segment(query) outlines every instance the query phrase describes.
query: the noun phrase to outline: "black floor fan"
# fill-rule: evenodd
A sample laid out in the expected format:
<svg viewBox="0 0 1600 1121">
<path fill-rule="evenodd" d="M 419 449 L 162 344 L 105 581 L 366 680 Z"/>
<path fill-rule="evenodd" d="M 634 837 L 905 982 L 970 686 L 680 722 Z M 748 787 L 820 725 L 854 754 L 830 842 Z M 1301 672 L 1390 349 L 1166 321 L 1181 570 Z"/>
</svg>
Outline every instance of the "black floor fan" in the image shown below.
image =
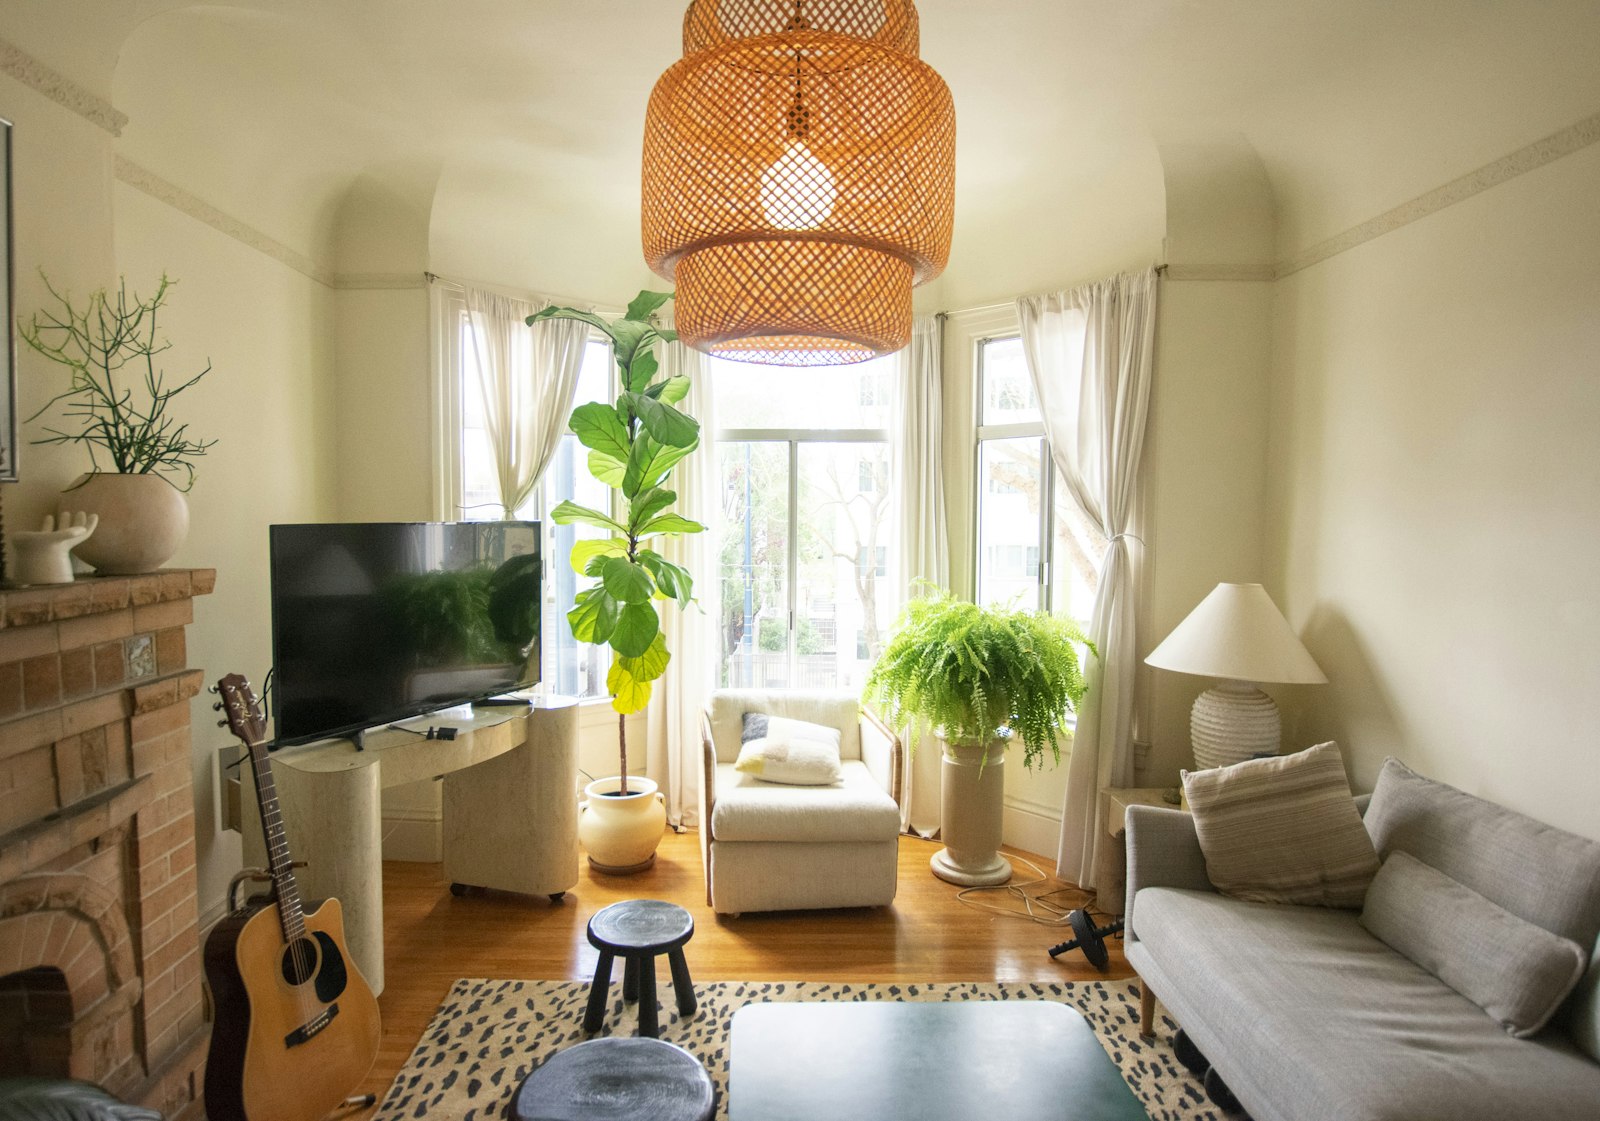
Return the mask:
<svg viewBox="0 0 1600 1121">
<path fill-rule="evenodd" d="M 1081 949 L 1088 961 L 1103 973 L 1109 966 L 1109 954 L 1105 944 L 1105 938 L 1121 933 L 1124 928 L 1124 921 L 1119 918 L 1098 929 L 1086 910 L 1080 908 L 1070 912 L 1067 919 L 1075 937 L 1050 948 L 1048 952 L 1053 959 L 1075 949 Z"/>
</svg>

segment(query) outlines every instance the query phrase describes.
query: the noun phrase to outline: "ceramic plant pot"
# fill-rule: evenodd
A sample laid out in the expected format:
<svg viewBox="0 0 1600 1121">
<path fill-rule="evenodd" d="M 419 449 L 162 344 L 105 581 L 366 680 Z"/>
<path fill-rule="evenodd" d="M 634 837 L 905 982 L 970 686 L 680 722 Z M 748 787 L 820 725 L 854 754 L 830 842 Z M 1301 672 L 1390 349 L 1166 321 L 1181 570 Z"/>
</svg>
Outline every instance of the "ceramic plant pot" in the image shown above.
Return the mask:
<svg viewBox="0 0 1600 1121">
<path fill-rule="evenodd" d="M 189 516 L 185 496 L 160 475 L 95 472 L 83 476 L 59 496 L 58 512 L 80 511 L 99 516 L 96 532 L 74 550 L 76 556 L 103 575 L 146 573 L 160 568 L 179 550 L 187 535 Z"/>
<path fill-rule="evenodd" d="M 988 743 L 943 743 L 942 770 L 942 814 L 941 837 L 945 845 L 930 861 L 933 873 L 941 879 L 963 886 L 987 886 L 1006 882 L 1012 875 L 1012 867 L 998 852 L 1001 843 L 1004 784 L 1005 739 L 997 739 Z"/>
<path fill-rule="evenodd" d="M 621 782 L 619 777 L 606 777 L 587 784 L 578 828 L 579 836 L 593 868 L 607 874 L 624 874 L 642 871 L 652 866 L 666 823 L 665 799 L 652 780 L 630 776 L 628 796 L 617 795 Z"/>
</svg>

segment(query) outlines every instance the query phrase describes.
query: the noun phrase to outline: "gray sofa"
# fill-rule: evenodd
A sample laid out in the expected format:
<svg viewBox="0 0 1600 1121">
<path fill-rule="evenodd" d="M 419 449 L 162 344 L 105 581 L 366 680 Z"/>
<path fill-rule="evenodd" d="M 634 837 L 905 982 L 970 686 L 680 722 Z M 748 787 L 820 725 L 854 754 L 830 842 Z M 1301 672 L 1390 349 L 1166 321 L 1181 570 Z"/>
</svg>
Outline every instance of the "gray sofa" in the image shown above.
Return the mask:
<svg viewBox="0 0 1600 1121">
<path fill-rule="evenodd" d="M 1587 972 L 1550 1024 L 1532 1039 L 1515 1039 L 1478 1006 L 1370 934 L 1353 911 L 1245 902 L 1223 897 L 1212 888 L 1191 817 L 1176 810 L 1132 806 L 1127 819 L 1128 878 L 1126 956 L 1145 985 L 1147 1022 L 1153 993 L 1188 1034 L 1255 1121 L 1597 1121 L 1600 1106 L 1600 954 L 1591 953 Z M 1600 845 L 1413 774 L 1392 760 L 1383 773 L 1363 818 L 1381 858 L 1404 850 L 1528 922 L 1593 948 L 1600 933 Z"/>
</svg>

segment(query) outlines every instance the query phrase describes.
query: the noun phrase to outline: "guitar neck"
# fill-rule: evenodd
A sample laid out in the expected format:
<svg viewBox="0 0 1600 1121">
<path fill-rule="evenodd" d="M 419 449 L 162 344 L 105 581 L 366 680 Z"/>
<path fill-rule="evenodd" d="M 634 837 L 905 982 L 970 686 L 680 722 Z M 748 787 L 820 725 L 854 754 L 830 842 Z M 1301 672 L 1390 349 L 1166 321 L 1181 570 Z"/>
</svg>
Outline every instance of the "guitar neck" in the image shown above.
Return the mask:
<svg viewBox="0 0 1600 1121">
<path fill-rule="evenodd" d="M 282 821 L 274 777 L 267 749 L 259 744 L 251 744 L 249 748 L 268 857 L 269 869 L 274 884 L 285 941 L 291 943 L 305 936 L 304 912 Z"/>
</svg>

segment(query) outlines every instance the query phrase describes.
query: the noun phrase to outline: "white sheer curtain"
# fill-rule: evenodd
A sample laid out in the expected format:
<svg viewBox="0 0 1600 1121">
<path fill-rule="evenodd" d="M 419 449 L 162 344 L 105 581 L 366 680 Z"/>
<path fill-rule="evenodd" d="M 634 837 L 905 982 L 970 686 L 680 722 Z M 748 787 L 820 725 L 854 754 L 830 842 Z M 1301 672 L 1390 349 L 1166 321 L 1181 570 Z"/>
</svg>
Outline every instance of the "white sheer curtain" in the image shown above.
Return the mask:
<svg viewBox="0 0 1600 1121">
<path fill-rule="evenodd" d="M 1069 767 L 1058 858 L 1058 876 L 1087 888 L 1095 887 L 1096 850 L 1106 837 L 1098 821 L 1099 791 L 1108 786 L 1131 786 L 1134 779 L 1132 736 L 1137 649 L 1135 627 L 1138 554 L 1133 548 L 1135 509 L 1152 379 L 1158 279 L 1154 269 L 1056 293 L 1018 300 L 1024 349 L 1060 480 L 1109 541 L 1089 629 L 1100 655 L 1088 672 L 1089 690 L 1079 714 Z"/>
<path fill-rule="evenodd" d="M 676 826 L 696 826 L 700 739 L 699 716 L 716 677 L 718 598 L 717 546 L 720 511 L 719 479 L 709 366 L 706 356 L 676 341 L 660 348 L 663 376 L 689 375 L 691 382 L 690 393 L 678 407 L 700 422 L 700 445 L 675 467 L 667 485 L 679 496 L 673 510 L 707 526 L 706 532 L 666 540 L 658 546 L 663 556 L 691 572 L 697 603 L 681 611 L 674 602 L 661 604 L 662 628 L 672 660 L 658 683 L 647 711 L 647 774 L 664 791 L 669 824 Z"/>
<path fill-rule="evenodd" d="M 919 579 L 945 588 L 949 582 L 947 521 L 942 474 L 942 321 L 936 317 L 918 317 L 914 322 L 910 345 L 899 355 L 899 383 L 892 429 L 891 475 L 899 492 L 895 541 L 896 585 L 904 599 L 914 595 Z M 935 837 L 941 825 L 941 758 L 936 741 L 924 733 L 909 761 L 902 807 L 902 829 L 924 837 Z"/>
<path fill-rule="evenodd" d="M 463 297 L 474 329 L 469 333 L 474 349 L 484 406 L 485 428 L 493 453 L 503 516 L 510 519 L 527 502 L 552 457 L 566 427 L 588 336 L 589 325 L 575 320 L 551 320 L 528 326 L 525 318 L 545 306 L 468 286 Z"/>
</svg>

